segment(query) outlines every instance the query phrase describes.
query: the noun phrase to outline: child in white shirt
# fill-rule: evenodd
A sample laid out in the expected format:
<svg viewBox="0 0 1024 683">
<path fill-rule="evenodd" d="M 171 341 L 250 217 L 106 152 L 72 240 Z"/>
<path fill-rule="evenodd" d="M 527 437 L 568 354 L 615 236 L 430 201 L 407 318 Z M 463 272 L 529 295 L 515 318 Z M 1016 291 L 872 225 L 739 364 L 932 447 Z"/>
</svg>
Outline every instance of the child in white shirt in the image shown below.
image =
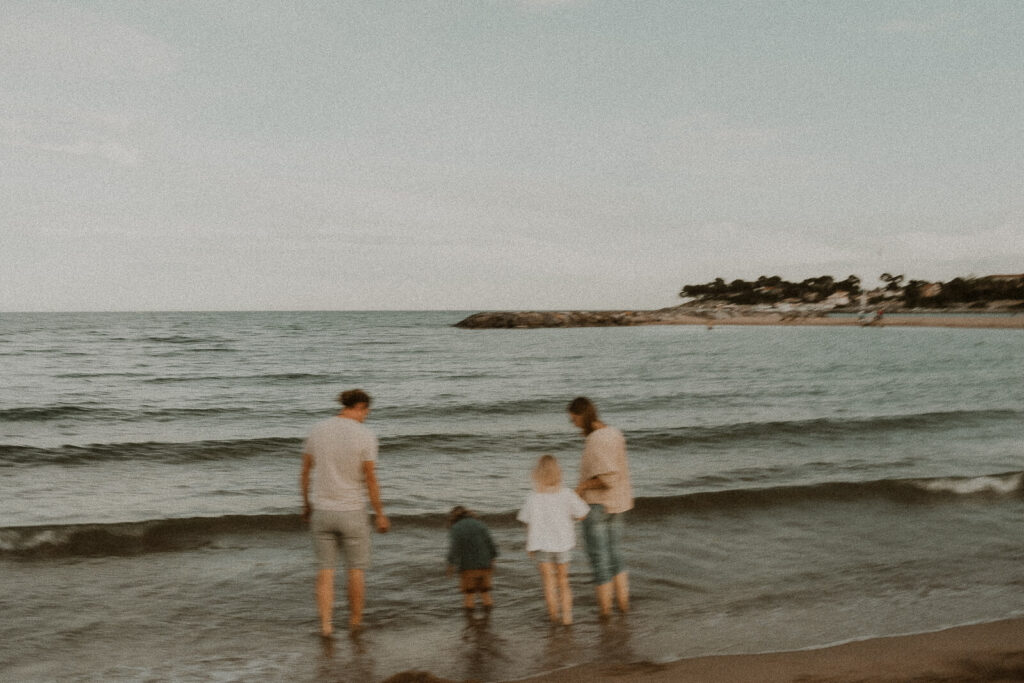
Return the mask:
<svg viewBox="0 0 1024 683">
<path fill-rule="evenodd" d="M 551 620 L 568 625 L 572 623 L 572 598 L 568 575 L 569 564 L 576 539 L 574 522 L 587 516 L 590 508 L 575 492 L 561 484 L 562 474 L 556 459 L 551 455 L 542 455 L 533 471 L 534 490 L 528 496 L 517 516 L 518 520 L 527 524 L 527 553 L 537 562 L 542 577 L 545 599 Z"/>
</svg>

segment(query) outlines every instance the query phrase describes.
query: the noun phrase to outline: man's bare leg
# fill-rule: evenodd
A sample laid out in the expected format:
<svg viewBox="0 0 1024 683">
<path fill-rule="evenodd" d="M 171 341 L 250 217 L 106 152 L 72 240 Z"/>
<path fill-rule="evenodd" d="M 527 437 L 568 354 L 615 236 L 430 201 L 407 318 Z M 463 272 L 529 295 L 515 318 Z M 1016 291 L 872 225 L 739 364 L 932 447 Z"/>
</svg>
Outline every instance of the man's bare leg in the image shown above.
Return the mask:
<svg viewBox="0 0 1024 683">
<path fill-rule="evenodd" d="M 332 617 L 334 597 L 334 570 L 321 569 L 318 573 L 316 583 L 316 596 L 321 625 L 321 632 L 323 636 L 330 636 L 333 630 Z"/>
<path fill-rule="evenodd" d="M 362 615 L 365 597 L 365 582 L 364 571 L 360 569 L 352 569 L 348 571 L 348 597 L 350 614 L 349 619 L 349 623 L 350 629 L 356 629 L 360 627 L 362 622 Z"/>
<path fill-rule="evenodd" d="M 595 590 L 600 616 L 608 616 L 611 612 L 613 587 L 612 581 L 598 585 Z"/>
<path fill-rule="evenodd" d="M 624 613 L 629 611 L 629 590 L 628 573 L 624 571 L 616 575 L 613 579 L 614 592 L 618 607 Z"/>
</svg>

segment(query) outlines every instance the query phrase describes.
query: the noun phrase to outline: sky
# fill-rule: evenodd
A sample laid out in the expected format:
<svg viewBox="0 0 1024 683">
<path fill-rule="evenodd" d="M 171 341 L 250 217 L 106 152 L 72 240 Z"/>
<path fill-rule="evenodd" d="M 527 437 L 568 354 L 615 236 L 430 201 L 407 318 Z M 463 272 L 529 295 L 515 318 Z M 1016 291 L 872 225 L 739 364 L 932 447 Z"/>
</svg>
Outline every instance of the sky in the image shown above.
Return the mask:
<svg viewBox="0 0 1024 683">
<path fill-rule="evenodd" d="M 0 0 L 0 311 L 265 310 L 438 310 L 656 308 L 678 304 L 681 286 L 713 280 L 857 275 L 869 286 L 884 272 L 927 280 L 1024 271 L 1024 7 L 1018 0 L 899 1 L 457 0 L 293 2 L 189 0 L 64 2 Z"/>
</svg>

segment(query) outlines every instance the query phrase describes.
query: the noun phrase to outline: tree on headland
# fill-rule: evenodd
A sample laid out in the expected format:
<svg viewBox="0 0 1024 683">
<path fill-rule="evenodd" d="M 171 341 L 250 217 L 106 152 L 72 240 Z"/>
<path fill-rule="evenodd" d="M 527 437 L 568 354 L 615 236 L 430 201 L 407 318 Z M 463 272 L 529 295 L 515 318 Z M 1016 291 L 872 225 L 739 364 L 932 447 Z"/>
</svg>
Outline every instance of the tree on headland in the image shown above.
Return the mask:
<svg viewBox="0 0 1024 683">
<path fill-rule="evenodd" d="M 910 280 L 903 289 L 903 301 L 905 305 L 910 308 L 920 307 L 924 300 L 924 295 L 929 287 L 932 283 L 926 281 L 916 280 Z"/>
<path fill-rule="evenodd" d="M 859 277 L 851 274 L 844 280 L 838 283 L 837 284 L 837 291 L 847 291 L 851 296 L 855 296 L 861 294 L 861 281 Z"/>
<path fill-rule="evenodd" d="M 897 275 L 895 276 L 888 273 L 883 273 L 879 278 L 881 281 L 886 283 L 886 291 L 899 291 L 903 280 L 904 280 L 904 275 Z"/>
<path fill-rule="evenodd" d="M 700 300 L 721 300 L 732 304 L 743 305 L 773 304 L 791 300 L 811 302 L 823 300 L 841 291 L 851 295 L 859 294 L 860 279 L 852 275 L 843 281 L 837 283 L 832 276 L 825 275 L 806 279 L 798 283 L 787 281 L 777 275 L 761 276 L 755 282 L 737 279 L 727 284 L 720 277 L 709 283 L 683 286 L 680 296 Z"/>
<path fill-rule="evenodd" d="M 942 284 L 942 289 L 934 298 L 936 303 L 943 306 L 956 305 L 962 305 L 977 306 L 996 301 L 1017 301 L 1024 300 L 1024 275 L 994 275 L 979 278 L 975 277 L 957 278 Z"/>
<path fill-rule="evenodd" d="M 838 294 L 845 294 L 851 301 L 862 294 L 867 294 L 872 305 L 882 303 L 910 308 L 922 307 L 985 306 L 992 302 L 1005 302 L 1005 306 L 1024 309 L 1024 275 L 993 275 L 982 277 L 955 278 L 948 282 L 932 282 L 914 279 L 905 282 L 905 275 L 884 273 L 878 277 L 884 286 L 871 292 L 863 291 L 860 277 L 852 274 L 840 282 L 827 275 L 809 278 L 797 283 L 787 281 L 779 276 L 761 276 L 752 282 L 739 279 L 726 283 L 722 277 L 709 283 L 684 285 L 678 296 L 700 303 L 711 302 L 740 305 L 771 305 L 783 302 L 798 303 L 818 303 Z"/>
</svg>

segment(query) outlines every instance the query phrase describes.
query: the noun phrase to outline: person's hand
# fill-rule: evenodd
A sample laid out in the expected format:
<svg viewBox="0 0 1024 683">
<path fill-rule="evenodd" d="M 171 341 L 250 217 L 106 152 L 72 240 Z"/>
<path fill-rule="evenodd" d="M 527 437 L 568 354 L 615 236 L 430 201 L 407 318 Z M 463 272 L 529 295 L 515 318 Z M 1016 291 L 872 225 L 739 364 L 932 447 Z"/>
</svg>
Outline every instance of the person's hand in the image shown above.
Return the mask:
<svg viewBox="0 0 1024 683">
<path fill-rule="evenodd" d="M 390 528 L 390 522 L 387 516 L 383 514 L 380 514 L 375 517 L 376 528 L 379 533 L 386 533 Z"/>
</svg>

